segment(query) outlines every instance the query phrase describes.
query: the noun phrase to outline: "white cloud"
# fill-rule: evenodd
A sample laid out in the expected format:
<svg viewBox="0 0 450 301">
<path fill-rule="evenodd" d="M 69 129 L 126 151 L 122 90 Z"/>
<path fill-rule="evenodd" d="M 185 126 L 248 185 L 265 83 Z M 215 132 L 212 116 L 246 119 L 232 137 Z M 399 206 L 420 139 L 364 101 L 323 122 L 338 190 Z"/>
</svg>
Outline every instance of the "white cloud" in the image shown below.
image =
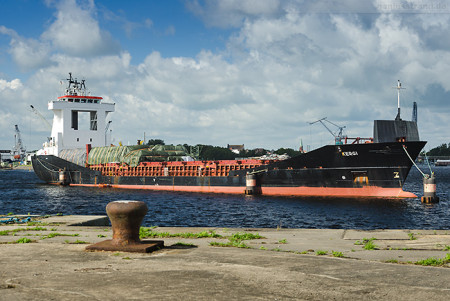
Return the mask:
<svg viewBox="0 0 450 301">
<path fill-rule="evenodd" d="M 22 37 L 13 30 L 0 25 L 0 33 L 10 36 L 10 47 L 9 51 L 12 56 L 14 61 L 22 70 L 27 71 L 47 66 L 51 64 L 51 62 L 48 57 L 50 52 L 49 46 L 34 39 L 27 39 Z"/>
<path fill-rule="evenodd" d="M 77 56 L 84 56 L 107 55 L 119 52 L 120 47 L 118 43 L 113 39 L 109 33 L 100 29 L 98 22 L 95 18 L 95 7 L 91 4 L 83 8 L 77 4 L 76 0 L 63 0 L 57 6 L 58 10 L 56 14 L 56 19 L 42 35 L 42 39 L 51 42 L 54 47 L 70 55 Z"/>
<path fill-rule="evenodd" d="M 186 2 L 188 9 L 198 16 L 203 19 L 206 24 L 210 26 L 227 27 L 239 27 L 246 18 L 260 18 L 269 17 L 278 14 L 280 10 L 279 3 L 281 1 L 275 0 L 231 0 L 211 1 L 207 1 L 201 4 L 196 0 Z"/>
<path fill-rule="evenodd" d="M 9 82 L 3 79 L 0 79 L 0 91 L 2 91 L 8 89 L 13 90 L 17 90 L 23 87 L 23 86 L 20 79 L 15 79 Z"/>
<path fill-rule="evenodd" d="M 435 145 L 445 142 L 446 123 L 435 124 L 434 120 L 444 120 L 449 112 L 447 94 L 450 89 L 450 81 L 444 76 L 450 67 L 450 48 L 442 44 L 435 48 L 425 30 L 433 30 L 432 42 L 446 38 L 450 21 L 446 17 L 432 22 L 433 15 L 410 16 L 406 15 L 373 15 L 369 21 L 356 14 L 303 13 L 306 7 L 304 2 L 288 1 L 271 2 L 223 1 L 191 4 L 209 26 L 237 26 L 223 51 L 203 50 L 194 57 L 167 57 L 164 53 L 150 52 L 144 60 L 136 64 L 132 63 L 133 50 L 103 52 L 105 45 L 115 44 L 100 28 L 93 5 L 82 9 L 73 1 L 65 1 L 59 7 L 57 18 L 42 36 L 53 46 L 50 59 L 52 64 L 44 65 L 24 82 L 0 80 L 0 97 L 6 100 L 34 104 L 49 118 L 51 113 L 45 112 L 45 102 L 56 97 L 60 87 L 58 83 L 70 71 L 80 79 L 85 77 L 87 86 L 93 93 L 117 104 L 111 127 L 116 141 L 133 143 L 145 133 L 147 138 L 161 138 L 170 143 L 205 143 L 219 145 L 244 143 L 248 147 L 298 147 L 299 141 L 316 146 L 333 140 L 330 134 L 319 125 L 311 125 L 307 123 L 324 117 L 346 128 L 350 136 L 372 136 L 372 119 L 392 119 L 396 113 L 396 91 L 392 88 L 400 78 L 407 89 L 402 92 L 403 117 L 408 120 L 413 100 L 419 102 L 419 123 L 422 137 Z M 19 112 L 8 105 L 0 115 L 13 124 L 12 113 L 19 117 Z M 87 31 L 92 32 L 86 43 L 91 43 L 83 50 L 77 42 Z M 1 32 L 19 40 L 16 33 L 6 28 L 0 28 Z M 30 117 L 33 128 L 42 127 L 37 119 Z M 429 91 L 433 85 L 439 87 L 434 95 Z M 45 134 L 36 139 L 35 145 L 40 145 Z M 316 11 L 325 11 L 326 7 L 314 7 Z M 43 47 L 44 43 L 37 43 L 36 48 Z M 78 29 L 71 37 L 71 29 Z"/>
</svg>

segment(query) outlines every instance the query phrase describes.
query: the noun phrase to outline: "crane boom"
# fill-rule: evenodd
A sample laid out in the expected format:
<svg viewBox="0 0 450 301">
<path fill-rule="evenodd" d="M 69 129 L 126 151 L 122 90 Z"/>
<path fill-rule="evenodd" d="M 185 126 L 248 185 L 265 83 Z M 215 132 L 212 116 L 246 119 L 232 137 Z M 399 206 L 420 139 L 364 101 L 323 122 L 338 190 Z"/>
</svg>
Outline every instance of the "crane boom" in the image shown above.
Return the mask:
<svg viewBox="0 0 450 301">
<path fill-rule="evenodd" d="M 319 122 L 330 132 L 332 136 L 336 137 L 334 133 L 327 127 L 325 123 L 323 123 L 323 120 L 326 120 L 327 117 L 325 117 L 316 121 L 308 123 L 311 125 L 316 123 Z"/>
<path fill-rule="evenodd" d="M 310 122 L 310 125 L 320 122 L 330 133 L 335 139 L 336 146 L 338 144 L 342 144 L 342 139 L 346 138 L 343 135 L 343 128 L 344 130 L 345 126 L 342 127 L 326 119 L 328 118 L 326 117 L 323 118 L 313 122 Z M 339 134 L 336 135 L 323 121 L 326 121 L 331 124 L 335 126 L 339 129 Z"/>
<path fill-rule="evenodd" d="M 40 112 L 35 108 L 33 107 L 35 106 L 31 105 L 30 106 L 32 110 L 39 118 L 43 120 L 47 127 L 48 127 L 51 131 L 52 127 L 50 124 Z"/>
<path fill-rule="evenodd" d="M 347 127 L 345 126 L 342 127 L 326 119 L 324 120 L 335 126 L 339 129 L 339 134 L 336 136 L 340 137 L 343 137 L 343 129 Z"/>
</svg>

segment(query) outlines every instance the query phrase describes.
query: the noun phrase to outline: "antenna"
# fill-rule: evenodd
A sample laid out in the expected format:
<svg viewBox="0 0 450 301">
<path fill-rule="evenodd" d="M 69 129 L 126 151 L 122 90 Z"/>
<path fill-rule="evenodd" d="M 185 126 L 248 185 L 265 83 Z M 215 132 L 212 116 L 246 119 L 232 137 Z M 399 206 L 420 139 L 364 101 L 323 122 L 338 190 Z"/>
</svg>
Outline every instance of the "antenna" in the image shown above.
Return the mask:
<svg viewBox="0 0 450 301">
<path fill-rule="evenodd" d="M 68 89 L 70 89 L 71 84 L 74 83 L 72 76 L 72 74 L 73 73 L 69 72 L 69 79 L 65 79 L 70 82 L 69 83 Z"/>
<path fill-rule="evenodd" d="M 396 86 L 395 88 L 397 89 L 398 93 L 398 112 L 396 117 L 395 120 L 401 120 L 400 113 L 400 91 L 401 89 L 405 89 L 406 88 L 402 88 L 400 80 L 398 80 L 397 88 Z"/>
</svg>

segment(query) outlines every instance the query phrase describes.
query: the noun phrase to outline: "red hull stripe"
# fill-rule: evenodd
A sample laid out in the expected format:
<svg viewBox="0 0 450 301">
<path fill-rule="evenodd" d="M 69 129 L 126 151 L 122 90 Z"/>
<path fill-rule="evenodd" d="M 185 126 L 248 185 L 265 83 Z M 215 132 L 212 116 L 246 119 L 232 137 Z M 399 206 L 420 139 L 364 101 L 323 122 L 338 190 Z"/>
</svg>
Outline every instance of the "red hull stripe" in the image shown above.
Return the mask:
<svg viewBox="0 0 450 301">
<path fill-rule="evenodd" d="M 371 186 L 356 188 L 341 188 L 319 187 L 262 187 L 262 195 L 285 196 L 318 196 L 341 197 L 369 197 L 392 198 L 416 198 L 417 196 L 412 193 L 403 191 L 401 188 L 386 188 Z M 70 186 L 110 187 L 114 188 L 131 189 L 138 189 L 164 191 L 174 191 L 193 192 L 214 193 L 244 194 L 245 190 L 245 187 L 210 186 L 184 186 L 138 185 L 93 184 L 70 184 Z"/>
<path fill-rule="evenodd" d="M 102 97 L 90 96 L 71 95 L 65 95 L 63 96 L 57 97 L 57 99 L 67 98 L 80 99 L 103 99 Z"/>
</svg>

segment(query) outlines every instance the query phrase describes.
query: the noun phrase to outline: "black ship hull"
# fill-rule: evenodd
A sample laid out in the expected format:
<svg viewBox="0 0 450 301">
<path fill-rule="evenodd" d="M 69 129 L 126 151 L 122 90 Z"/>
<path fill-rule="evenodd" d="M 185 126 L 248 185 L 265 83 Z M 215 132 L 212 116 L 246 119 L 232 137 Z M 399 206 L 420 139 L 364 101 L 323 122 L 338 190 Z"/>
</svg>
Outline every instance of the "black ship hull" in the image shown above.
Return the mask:
<svg viewBox="0 0 450 301">
<path fill-rule="evenodd" d="M 248 174 L 253 175 L 253 183 L 256 193 L 266 195 L 305 196 L 406 198 L 416 196 L 401 189 L 412 166 L 412 160 L 416 159 L 426 142 L 420 141 L 336 145 L 328 145 L 307 153 L 282 161 L 278 161 L 251 169 L 230 171 L 227 176 L 148 176 L 144 175 L 126 176 L 111 176 L 101 172 L 84 167 L 51 155 L 33 156 L 32 161 L 34 171 L 41 180 L 53 184 L 65 184 L 73 186 L 89 186 L 176 191 L 209 192 L 216 193 L 244 193 L 249 185 Z"/>
</svg>

